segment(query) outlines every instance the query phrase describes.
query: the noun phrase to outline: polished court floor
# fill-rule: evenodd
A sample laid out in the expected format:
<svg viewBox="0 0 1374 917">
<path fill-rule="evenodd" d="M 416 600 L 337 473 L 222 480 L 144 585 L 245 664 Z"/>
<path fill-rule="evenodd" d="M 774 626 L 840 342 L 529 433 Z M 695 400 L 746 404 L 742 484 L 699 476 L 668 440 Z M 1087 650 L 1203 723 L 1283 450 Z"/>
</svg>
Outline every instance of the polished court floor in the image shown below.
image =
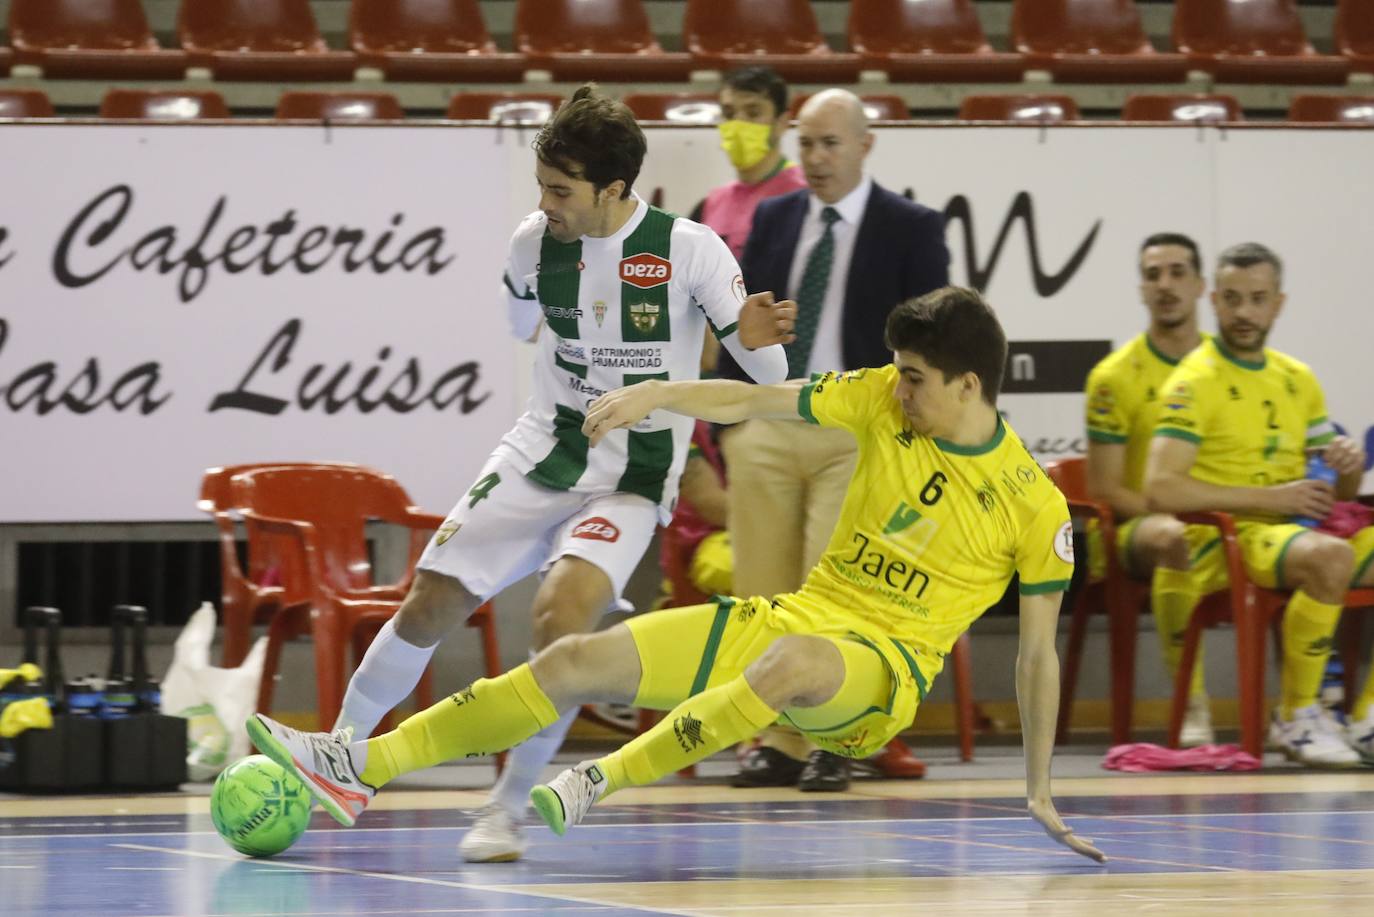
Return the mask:
<svg viewBox="0 0 1374 917">
<path fill-rule="evenodd" d="M 1374 771 L 1325 775 L 1283 767 L 1255 775 L 1121 776 L 1095 771 L 1096 755 L 1060 759 L 1056 788 L 1061 811 L 1112 858 L 1102 867 L 1056 846 L 1022 814 L 1022 782 L 1008 775 L 1019 760 L 1010 749 L 981 755 L 982 767 L 934 766 L 928 780 L 913 782 L 861 781 L 847 794 L 801 794 L 791 790 L 734 790 L 712 779 L 626 791 L 593 810 L 588 822 L 559 839 L 540 826 L 524 861 L 479 867 L 460 862 L 455 847 L 482 793 L 415 786 L 383 794 L 354 829 L 343 829 L 318 810 L 306 835 L 289 852 L 270 860 L 250 860 L 231 851 L 212 830 L 204 788 L 190 794 L 144 797 L 34 798 L 0 796 L 0 915 L 263 915 L 626 914 L 736 915 L 982 913 L 1077 915 L 1176 914 L 1374 914 Z M 429 779 L 436 786 L 473 784 L 470 770 L 440 768 Z"/>
</svg>

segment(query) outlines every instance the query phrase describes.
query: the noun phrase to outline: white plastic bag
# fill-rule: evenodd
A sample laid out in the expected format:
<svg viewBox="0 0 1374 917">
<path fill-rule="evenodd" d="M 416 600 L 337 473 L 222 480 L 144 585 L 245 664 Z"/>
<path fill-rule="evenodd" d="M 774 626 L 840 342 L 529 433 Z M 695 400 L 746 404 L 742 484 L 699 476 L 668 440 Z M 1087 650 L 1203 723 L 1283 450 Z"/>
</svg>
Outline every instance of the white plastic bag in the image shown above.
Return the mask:
<svg viewBox="0 0 1374 917">
<path fill-rule="evenodd" d="M 250 754 L 249 740 L 241 724 L 255 711 L 268 640 L 259 637 L 240 667 L 227 669 L 210 665 L 209 654 L 216 626 L 216 612 L 208 601 L 193 613 L 175 643 L 173 660 L 161 684 L 161 712 L 188 718 L 188 775 L 191 781 L 212 781 L 228 764 Z"/>
</svg>

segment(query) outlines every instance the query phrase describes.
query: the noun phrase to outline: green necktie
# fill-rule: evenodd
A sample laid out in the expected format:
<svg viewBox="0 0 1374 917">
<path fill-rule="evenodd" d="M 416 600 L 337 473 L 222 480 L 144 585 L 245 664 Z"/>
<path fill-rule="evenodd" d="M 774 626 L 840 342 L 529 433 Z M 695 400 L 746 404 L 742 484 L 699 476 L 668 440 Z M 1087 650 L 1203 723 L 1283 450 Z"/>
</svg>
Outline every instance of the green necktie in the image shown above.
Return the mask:
<svg viewBox="0 0 1374 917">
<path fill-rule="evenodd" d="M 808 254 L 796 299 L 798 310 L 794 330 L 797 340 L 785 346 L 789 379 L 805 377 L 819 322 L 824 297 L 830 276 L 834 252 L 833 224 L 842 217 L 833 207 L 825 206 L 820 215 L 825 227 L 822 235 Z"/>
</svg>

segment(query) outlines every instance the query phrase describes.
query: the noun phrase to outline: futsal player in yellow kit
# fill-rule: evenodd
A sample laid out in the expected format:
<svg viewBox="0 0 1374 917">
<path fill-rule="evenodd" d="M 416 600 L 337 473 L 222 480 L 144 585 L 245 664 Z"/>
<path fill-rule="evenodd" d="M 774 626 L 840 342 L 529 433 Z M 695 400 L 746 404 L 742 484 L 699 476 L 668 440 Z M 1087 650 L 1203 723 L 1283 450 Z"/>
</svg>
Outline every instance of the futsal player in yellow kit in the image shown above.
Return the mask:
<svg viewBox="0 0 1374 917">
<path fill-rule="evenodd" d="M 1253 242 L 1227 248 L 1220 256 L 1212 296 L 1219 332 L 1182 360 L 1166 384 L 1147 464 L 1145 492 L 1151 509 L 1158 512 L 1221 511 L 1235 515 L 1239 545 L 1247 575 L 1260 586 L 1294 591 L 1283 613 L 1281 696 L 1270 730 L 1270 741 L 1294 761 L 1314 766 L 1341 767 L 1374 761 L 1374 675 L 1357 701 L 1352 724 L 1343 725 L 1317 701 L 1320 684 L 1347 588 L 1374 583 L 1374 526 L 1359 531 L 1348 541 L 1296 523 L 1297 518 L 1323 519 L 1336 499 L 1353 499 L 1364 473 L 1365 453 L 1351 439 L 1337 435 L 1327 416 L 1323 391 L 1311 370 L 1297 359 L 1263 346 L 1284 302 L 1281 261 L 1271 250 Z M 1204 593 L 1224 588 L 1227 580 L 1215 527 L 1189 526 L 1186 533 L 1192 549 L 1194 575 Z M 1334 485 L 1304 478 L 1308 451 L 1320 452 L 1339 477 Z"/>
<path fill-rule="evenodd" d="M 1103 854 L 1064 825 L 1050 797 L 1050 766 L 1060 678 L 1054 639 L 1060 603 L 1073 569 L 1072 534 L 1066 502 L 996 410 L 1007 345 L 995 315 L 975 291 L 948 287 L 896 307 L 885 332 L 895 364 L 769 386 L 724 381 L 643 383 L 611 392 L 593 404 L 583 427 L 593 447 L 612 430 L 635 425 L 657 409 L 733 424 L 751 417 L 791 418 L 851 430 L 859 445 L 858 465 L 829 547 L 800 590 L 773 598 L 717 598 L 710 604 L 645 614 L 597 634 L 565 637 L 505 676 L 478 681 L 375 739 L 350 743 L 343 734 L 299 733 L 258 714 L 247 722 L 256 747 L 297 773 L 332 816 L 351 825 L 381 785 L 397 776 L 455 758 L 491 754 L 516 744 L 579 703 L 605 700 L 670 711 L 656 726 L 610 754 L 567 770 L 530 794 L 536 808 L 558 835 L 579 822 L 594 803 L 621 788 L 653 782 L 784 719 L 823 748 L 855 759 L 875 752 L 909 724 L 957 637 L 1002 594 L 1014 574 L 1020 579 L 1020 644 L 1016 672 L 1025 750 L 1028 811 L 1057 842 L 1101 862 Z"/>
</svg>

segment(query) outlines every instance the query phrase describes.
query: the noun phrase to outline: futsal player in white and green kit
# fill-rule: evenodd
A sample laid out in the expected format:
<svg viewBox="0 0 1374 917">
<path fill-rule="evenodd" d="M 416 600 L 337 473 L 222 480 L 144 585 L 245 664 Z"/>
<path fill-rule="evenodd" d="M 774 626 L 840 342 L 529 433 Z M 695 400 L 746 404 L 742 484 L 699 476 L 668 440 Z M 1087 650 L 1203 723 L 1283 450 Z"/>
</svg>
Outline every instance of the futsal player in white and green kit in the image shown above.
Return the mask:
<svg viewBox="0 0 1374 917">
<path fill-rule="evenodd" d="M 894 364 L 775 385 L 751 385 L 731 380 L 646 382 L 613 392 L 594 404 L 582 427 L 595 453 L 625 430 L 669 413 L 727 424 L 762 416 L 849 430 L 858 443 L 858 461 L 836 528 L 822 557 L 799 591 L 772 597 L 717 598 L 708 604 L 643 614 L 596 634 L 563 637 L 526 664 L 496 679 L 483 679 L 408 719 L 392 732 L 368 741 L 351 741 L 336 733 L 301 733 L 257 714 L 246 725 L 256 747 L 296 773 L 334 818 L 351 826 L 382 785 L 405 773 L 471 755 L 493 753 L 524 740 L 586 701 L 602 700 L 670 711 L 659 723 L 618 750 L 570 769 L 530 793 L 541 816 L 558 835 L 577 825 L 597 802 L 624 787 L 651 783 L 783 719 L 832 753 L 859 758 L 881 748 L 910 723 L 955 641 L 1018 576 L 1020 632 L 1016 679 L 1025 753 L 1028 812 L 1057 842 L 1100 862 L 1104 855 L 1063 823 L 1051 798 L 1050 768 L 1060 686 L 1055 634 L 1061 600 L 1073 570 L 1072 531 L 1066 501 L 995 408 L 1008 348 L 994 313 L 974 290 L 946 287 L 898 306 L 889 316 L 885 333 Z"/>
<path fill-rule="evenodd" d="M 592 449 L 582 429 L 588 404 L 608 391 L 643 381 L 696 379 L 707 327 L 759 383 L 782 381 L 795 304 L 773 301 L 771 294 L 747 296 L 733 254 L 711 229 L 650 206 L 632 191 L 645 151 L 645 138 L 626 106 L 583 86 L 542 129 L 534 142 L 540 208 L 522 221 L 512 237 L 502 286 L 511 328 L 521 339 L 538 339 L 533 395 L 522 413 L 426 548 L 409 595 L 369 648 L 348 687 L 335 730 L 362 739 L 413 689 L 441 638 L 485 601 L 531 573 L 544 573 L 533 607 L 535 650 L 565 635 L 591 631 L 606 610 L 615 606 L 659 523 L 668 523 L 694 425 L 690 418 L 660 412 Z M 487 805 L 459 847 L 469 861 L 516 860 L 525 848 L 521 825 L 529 791 L 559 747 L 576 712 L 570 709 L 513 751 Z"/>
</svg>

